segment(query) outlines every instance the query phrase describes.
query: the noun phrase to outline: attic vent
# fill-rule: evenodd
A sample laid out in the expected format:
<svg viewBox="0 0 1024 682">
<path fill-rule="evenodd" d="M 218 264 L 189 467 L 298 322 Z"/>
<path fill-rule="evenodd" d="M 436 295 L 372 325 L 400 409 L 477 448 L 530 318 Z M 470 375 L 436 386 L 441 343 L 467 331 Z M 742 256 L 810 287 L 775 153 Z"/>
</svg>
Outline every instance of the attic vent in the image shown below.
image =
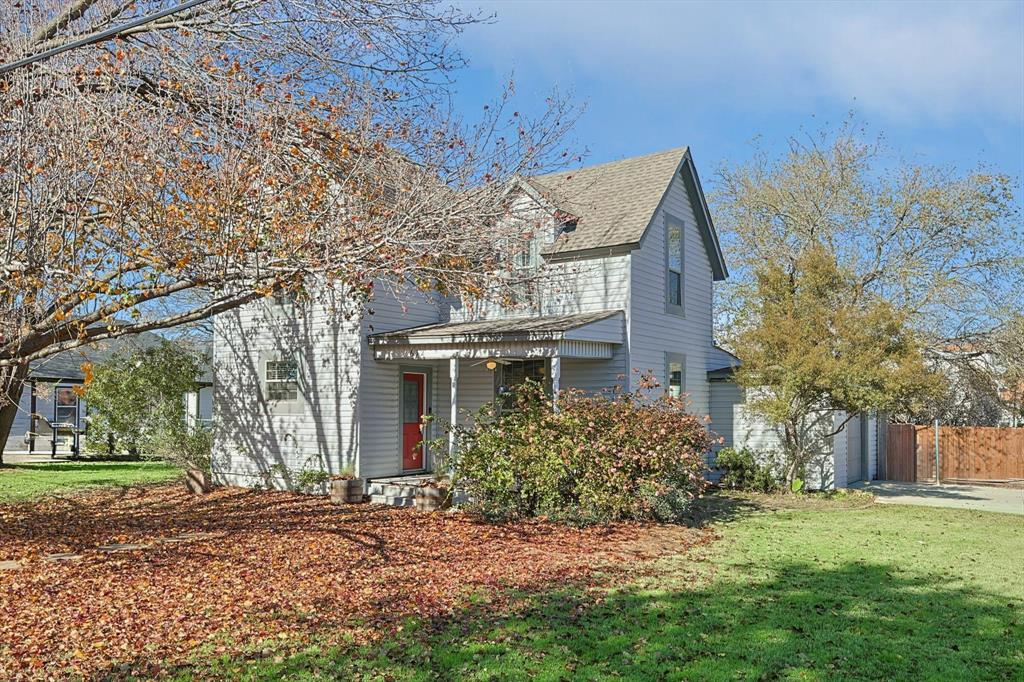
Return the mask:
<svg viewBox="0 0 1024 682">
<path fill-rule="evenodd" d="M 385 184 L 383 188 L 383 200 L 386 204 L 391 205 L 395 204 L 397 200 L 397 191 L 394 185 L 389 184 Z"/>
</svg>

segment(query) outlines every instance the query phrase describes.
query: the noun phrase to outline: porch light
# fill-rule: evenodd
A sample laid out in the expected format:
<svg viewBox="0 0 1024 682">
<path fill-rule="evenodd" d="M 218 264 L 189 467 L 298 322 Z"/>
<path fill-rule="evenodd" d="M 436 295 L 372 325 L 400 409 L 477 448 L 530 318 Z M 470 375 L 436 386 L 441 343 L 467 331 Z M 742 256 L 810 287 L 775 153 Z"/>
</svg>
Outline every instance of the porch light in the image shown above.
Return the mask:
<svg viewBox="0 0 1024 682">
<path fill-rule="evenodd" d="M 485 367 L 489 370 L 495 370 L 497 366 L 497 362 L 492 359 L 488 359 L 485 365 Z"/>
</svg>

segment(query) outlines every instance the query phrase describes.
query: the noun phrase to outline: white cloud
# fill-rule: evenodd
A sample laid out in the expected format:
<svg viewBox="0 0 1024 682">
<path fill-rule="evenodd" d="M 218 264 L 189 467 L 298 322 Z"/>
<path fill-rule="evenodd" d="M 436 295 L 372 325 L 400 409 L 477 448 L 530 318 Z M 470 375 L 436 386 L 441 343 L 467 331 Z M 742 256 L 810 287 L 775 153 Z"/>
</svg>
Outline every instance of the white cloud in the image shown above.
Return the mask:
<svg viewBox="0 0 1024 682">
<path fill-rule="evenodd" d="M 755 106 L 804 109 L 815 102 L 839 103 L 902 120 L 920 118 L 943 120 L 993 115 L 1005 120 L 1024 120 L 1024 4 L 1016 2 L 922 3 L 763 3 L 477 2 L 464 2 L 462 6 L 499 14 L 496 24 L 472 28 L 465 38 L 470 57 L 503 73 L 514 69 L 570 85 L 580 76 L 615 85 L 639 82 L 645 86 L 719 95 Z"/>
</svg>

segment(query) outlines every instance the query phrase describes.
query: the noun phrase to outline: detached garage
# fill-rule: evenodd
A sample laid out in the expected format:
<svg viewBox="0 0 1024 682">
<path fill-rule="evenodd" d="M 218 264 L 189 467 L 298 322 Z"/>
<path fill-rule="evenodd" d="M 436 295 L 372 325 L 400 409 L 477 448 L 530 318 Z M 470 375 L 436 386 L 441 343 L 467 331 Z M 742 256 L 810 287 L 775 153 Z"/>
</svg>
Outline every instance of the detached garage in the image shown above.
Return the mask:
<svg viewBox="0 0 1024 682">
<path fill-rule="evenodd" d="M 715 450 L 725 447 L 748 448 L 756 453 L 782 453 L 783 435 L 777 428 L 750 412 L 747 406 L 747 391 L 736 383 L 733 376 L 740 363 L 737 357 L 715 345 L 709 355 L 707 373 L 710 389 L 710 408 L 711 428 L 722 440 Z M 824 440 L 823 446 L 807 472 L 807 486 L 813 489 L 843 488 L 853 482 L 877 479 L 878 430 L 875 415 L 857 415 L 850 419 L 839 433 Z M 806 430 L 820 432 L 823 436 L 836 430 L 847 418 L 846 413 L 822 410 L 805 426 Z"/>
</svg>

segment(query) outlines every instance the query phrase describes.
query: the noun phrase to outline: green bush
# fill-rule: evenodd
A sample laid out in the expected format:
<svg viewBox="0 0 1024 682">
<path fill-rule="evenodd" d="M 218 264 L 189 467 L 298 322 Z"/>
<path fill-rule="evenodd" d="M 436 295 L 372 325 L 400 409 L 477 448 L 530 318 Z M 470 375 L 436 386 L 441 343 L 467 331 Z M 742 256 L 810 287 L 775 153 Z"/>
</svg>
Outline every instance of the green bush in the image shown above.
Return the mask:
<svg viewBox="0 0 1024 682">
<path fill-rule="evenodd" d="M 198 469 L 209 473 L 211 469 L 211 456 L 213 440 L 212 430 L 203 426 L 189 427 L 185 426 L 166 431 L 160 440 L 156 441 L 154 453 L 169 462 L 185 469 Z"/>
<path fill-rule="evenodd" d="M 184 395 L 199 388 L 195 380 L 201 370 L 201 358 L 196 352 L 180 344 L 163 341 L 157 346 L 146 348 L 124 348 L 102 363 L 89 368 L 92 378 L 85 384 L 84 395 L 89 409 L 86 448 L 92 452 L 113 454 L 115 450 L 147 455 L 171 451 L 192 435 L 187 425 Z"/>
<path fill-rule="evenodd" d="M 693 499 L 704 489 L 705 454 L 711 446 L 709 433 L 699 418 L 685 412 L 683 400 L 665 395 L 652 400 L 649 394 L 653 384 L 646 378 L 639 391 L 612 396 L 594 396 L 572 389 L 560 392 L 557 412 L 540 384 L 528 381 L 514 392 L 512 410 L 493 403 L 485 406 L 476 415 L 470 427 L 457 429 L 458 455 L 453 463 L 453 482 L 465 490 L 474 505 L 490 517 L 547 516 L 581 523 L 626 518 L 654 518 Z"/>
<path fill-rule="evenodd" d="M 763 492 L 773 492 L 779 488 L 780 480 L 778 458 L 771 453 L 757 453 L 745 447 L 739 449 L 726 447 L 718 451 L 715 460 L 716 467 L 724 471 L 719 481 L 720 486 L 734 489 Z"/>
</svg>

